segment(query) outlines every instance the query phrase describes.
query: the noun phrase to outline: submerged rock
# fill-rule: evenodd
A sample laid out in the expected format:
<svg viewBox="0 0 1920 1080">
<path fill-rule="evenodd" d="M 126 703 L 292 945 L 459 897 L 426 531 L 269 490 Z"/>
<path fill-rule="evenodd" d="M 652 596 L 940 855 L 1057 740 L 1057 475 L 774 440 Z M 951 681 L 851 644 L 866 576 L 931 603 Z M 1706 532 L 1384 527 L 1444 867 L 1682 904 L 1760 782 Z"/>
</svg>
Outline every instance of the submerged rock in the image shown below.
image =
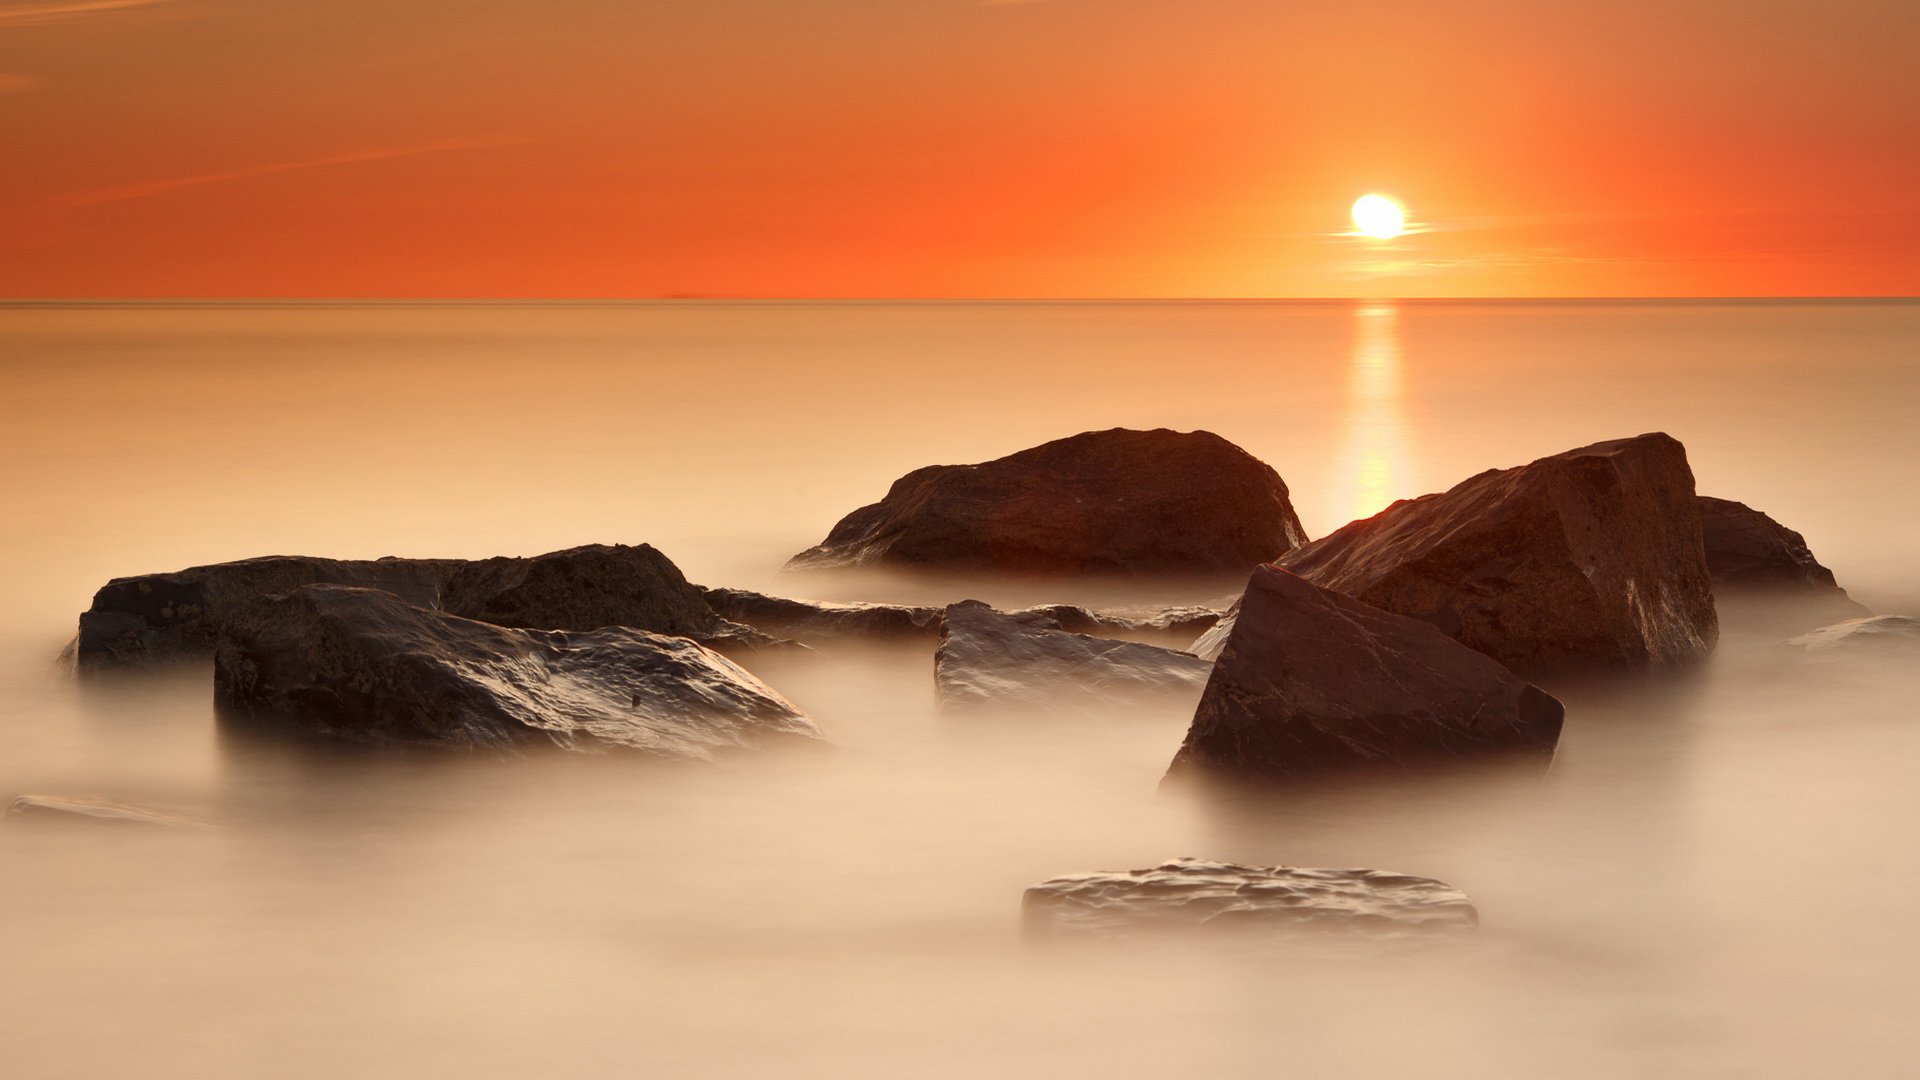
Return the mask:
<svg viewBox="0 0 1920 1080">
<path fill-rule="evenodd" d="M 792 558 L 789 568 L 815 568 L 874 565 L 1051 574 L 1200 574 L 1239 572 L 1298 546 L 1305 538 L 1284 482 L 1272 468 L 1213 433 L 1115 429 L 1072 436 L 978 465 L 924 467 L 897 480 L 882 501 L 853 511 L 835 525 L 823 543 Z"/>
<path fill-rule="evenodd" d="M 7 820 L 106 825 L 137 825 L 174 828 L 199 828 L 208 826 L 206 821 L 169 811 L 90 798 L 32 794 L 23 794 L 13 801 L 6 811 Z"/>
<path fill-rule="evenodd" d="M 190 568 L 179 572 L 115 579 L 96 593 L 91 608 L 81 615 L 75 657 L 83 670 L 209 656 L 234 610 L 257 598 L 316 583 L 380 589 L 415 604 L 506 626 L 575 630 L 615 626 L 688 636 L 713 643 L 755 644 L 759 635 L 721 618 L 667 557 L 645 544 L 585 546 L 528 558 L 339 560 L 274 556 Z"/>
<path fill-rule="evenodd" d="M 1183 857 L 1146 870 L 1080 874 L 1054 878 L 1025 890 L 1023 918 L 1030 931 L 1106 934 L 1143 930 L 1270 930 L 1377 935 L 1403 932 L 1468 931 L 1478 926 L 1478 914 L 1472 902 L 1459 890 L 1433 879 L 1373 870 L 1246 866 Z"/>
<path fill-rule="evenodd" d="M 765 633 L 806 642 L 851 638 L 892 639 L 933 639 L 940 634 L 943 608 L 861 603 L 825 603 L 787 599 L 745 590 L 722 588 L 702 588 L 702 596 L 720 616 Z"/>
<path fill-rule="evenodd" d="M 1791 639 L 1788 644 L 1815 654 L 1920 657 L 1920 617 L 1899 615 L 1882 615 L 1848 620 Z"/>
<path fill-rule="evenodd" d="M 1523 672 L 1576 667 L 1626 668 L 1690 664 L 1708 655 L 1719 633 L 1691 474 L 1682 444 L 1662 433 L 1578 448 L 1515 468 L 1484 472 L 1443 493 L 1403 501 L 1280 558 L 1278 563 L 1313 582 L 1382 609 L 1427 621 L 1469 646 Z"/>
<path fill-rule="evenodd" d="M 732 662 L 688 639 L 615 626 L 587 632 L 511 629 L 431 611 L 379 590 L 317 585 L 255 599 L 231 614 L 215 655 L 215 698 L 223 713 L 239 720 L 280 724 L 302 731 L 364 743 L 505 752 L 546 745 L 586 752 L 633 751 L 676 758 L 703 758 L 771 736 L 821 737 L 819 730 L 797 708 Z"/>
<path fill-rule="evenodd" d="M 1012 705 L 1069 702 L 1114 707 L 1198 694 L 1212 665 L 1190 654 L 1147 644 L 1071 633 L 1047 612 L 1002 613 L 979 601 L 966 601 L 946 608 L 942 640 L 935 657 L 935 679 L 940 701 L 944 706 Z"/>
<path fill-rule="evenodd" d="M 1255 570 L 1169 775 L 1194 773 L 1271 782 L 1294 780 L 1328 773 L 1367 770 L 1395 771 L 1480 755 L 1509 754 L 1535 759 L 1543 769 L 1551 759 L 1565 712 L 1560 702 L 1483 654 L 1464 647 L 1425 622 L 1386 612 L 1313 584 L 1285 570 L 1269 566 Z"/>
</svg>

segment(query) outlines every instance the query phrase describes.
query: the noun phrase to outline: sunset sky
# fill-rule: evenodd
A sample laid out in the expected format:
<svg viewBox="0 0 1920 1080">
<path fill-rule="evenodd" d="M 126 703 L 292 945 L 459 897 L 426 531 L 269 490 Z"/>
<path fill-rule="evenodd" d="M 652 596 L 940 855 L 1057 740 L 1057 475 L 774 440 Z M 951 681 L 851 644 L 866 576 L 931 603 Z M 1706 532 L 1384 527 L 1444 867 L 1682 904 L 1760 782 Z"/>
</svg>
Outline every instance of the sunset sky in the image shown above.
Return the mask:
<svg viewBox="0 0 1920 1080">
<path fill-rule="evenodd" d="M 1545 0 L 679 0 L 0 0 L 0 297 L 837 297 L 1904 295 L 1920 293 L 1920 5 L 1916 0 L 1560 2 Z M 1348 206 L 1373 190 L 1401 199 L 1416 230 L 1392 242 L 1349 236 Z"/>
</svg>

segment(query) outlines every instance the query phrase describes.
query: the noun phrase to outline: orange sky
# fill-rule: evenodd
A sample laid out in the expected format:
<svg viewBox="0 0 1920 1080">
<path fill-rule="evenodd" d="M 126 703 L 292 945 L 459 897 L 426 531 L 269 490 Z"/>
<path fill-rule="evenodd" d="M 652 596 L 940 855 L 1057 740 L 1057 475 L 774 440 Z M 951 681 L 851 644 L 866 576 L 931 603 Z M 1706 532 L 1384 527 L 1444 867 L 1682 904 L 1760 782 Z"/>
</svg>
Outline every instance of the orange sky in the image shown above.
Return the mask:
<svg viewBox="0 0 1920 1080">
<path fill-rule="evenodd" d="M 1548 0 L 538 0 L 0 0 L 0 296 L 906 296 L 1912 295 L 1920 292 L 1920 2 L 1903 0 L 1563 2 Z M 1344 236 L 1348 204 L 1370 189 L 1397 195 L 1425 230 L 1386 244 Z"/>
</svg>

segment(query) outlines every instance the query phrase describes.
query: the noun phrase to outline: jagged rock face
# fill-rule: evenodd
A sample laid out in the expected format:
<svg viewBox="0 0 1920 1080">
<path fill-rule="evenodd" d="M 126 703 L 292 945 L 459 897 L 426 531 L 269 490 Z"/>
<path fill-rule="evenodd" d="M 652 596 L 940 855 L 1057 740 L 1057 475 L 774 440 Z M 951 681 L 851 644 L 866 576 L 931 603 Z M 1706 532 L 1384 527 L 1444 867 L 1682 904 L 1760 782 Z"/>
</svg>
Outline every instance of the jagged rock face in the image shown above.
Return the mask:
<svg viewBox="0 0 1920 1080">
<path fill-rule="evenodd" d="M 722 588 L 702 588 L 702 596 L 721 617 L 772 635 L 808 642 L 852 638 L 893 639 L 932 639 L 940 633 L 942 608 L 881 604 L 816 603 L 770 596 L 746 590 Z"/>
<path fill-rule="evenodd" d="M 1023 902 L 1024 921 L 1030 930 L 1100 935 L 1145 930 L 1268 930 L 1377 935 L 1408 932 L 1469 931 L 1478 926 L 1477 910 L 1458 889 L 1433 879 L 1373 870 L 1246 866 L 1186 858 L 1145 870 L 1080 874 L 1054 878 L 1026 890 Z"/>
<path fill-rule="evenodd" d="M 1256 569 L 1169 775 L 1199 774 L 1261 782 L 1293 781 L 1332 773 L 1403 770 L 1476 756 L 1513 755 L 1547 766 L 1560 732 L 1564 711 L 1558 700 L 1518 678 L 1495 661 L 1448 638 L 1428 623 L 1382 611 L 1272 566 Z"/>
<path fill-rule="evenodd" d="M 1764 513 L 1738 502 L 1699 495 L 1696 500 L 1701 518 L 1705 555 L 1714 585 L 1762 588 L 1803 588 L 1815 590 L 1838 590 L 1834 574 L 1818 562 L 1801 534 L 1782 525 Z"/>
<path fill-rule="evenodd" d="M 1681 443 L 1660 433 L 1579 448 L 1516 468 L 1484 472 L 1443 493 L 1401 502 L 1282 557 L 1278 563 L 1311 581 L 1388 611 L 1421 619 L 1516 670 L 1532 672 L 1581 667 L 1626 668 L 1688 664 L 1706 657 L 1719 634 L 1691 472 Z"/>
<path fill-rule="evenodd" d="M 1305 538 L 1285 484 L 1273 469 L 1211 432 L 1113 430 L 1076 435 L 978 465 L 924 467 L 897 480 L 882 501 L 856 510 L 841 520 L 823 543 L 791 559 L 789 567 L 833 567 L 878 564 L 927 569 L 980 569 L 1029 574 L 1206 574 L 1241 571 L 1298 546 Z"/>
<path fill-rule="evenodd" d="M 81 615 L 75 658 L 83 669 L 202 657 L 210 654 L 231 613 L 254 599 L 315 583 L 382 589 L 413 603 L 506 626 L 582 630 L 614 625 L 694 637 L 714 643 L 751 643 L 745 629 L 724 622 L 663 554 L 649 546 L 591 545 L 529 558 L 333 560 L 307 557 L 267 557 L 196 567 L 174 573 L 116 579 L 97 592 L 91 608 Z"/>
<path fill-rule="evenodd" d="M 818 729 L 797 708 L 742 669 L 689 639 L 618 627 L 582 632 L 511 629 L 431 611 L 379 590 L 317 585 L 255 599 L 233 612 L 215 654 L 215 699 L 225 716 L 358 742 L 511 753 L 543 745 L 589 752 L 632 751 L 675 758 L 704 758 L 772 736 L 821 737 Z"/>
<path fill-rule="evenodd" d="M 1070 633 L 1044 611 L 1003 614 L 978 601 L 966 601 L 946 608 L 942 640 L 935 657 L 935 679 L 941 705 L 951 707 L 1074 703 L 1094 707 L 1114 707 L 1169 700 L 1199 693 L 1211 665 L 1189 654 L 1142 643 Z"/>
<path fill-rule="evenodd" d="M 1920 616 L 1882 615 L 1845 621 L 1793 638 L 1788 644 L 1814 654 L 1861 656 L 1865 657 L 1880 656 L 1920 657 Z"/>
</svg>

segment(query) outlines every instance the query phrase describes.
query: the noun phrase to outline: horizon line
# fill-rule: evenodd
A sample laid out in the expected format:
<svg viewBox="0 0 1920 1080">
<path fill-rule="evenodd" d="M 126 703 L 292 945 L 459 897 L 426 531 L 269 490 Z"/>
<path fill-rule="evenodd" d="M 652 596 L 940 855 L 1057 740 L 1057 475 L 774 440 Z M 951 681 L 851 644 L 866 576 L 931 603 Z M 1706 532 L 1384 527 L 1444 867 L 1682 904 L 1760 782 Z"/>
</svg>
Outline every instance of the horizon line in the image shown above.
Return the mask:
<svg viewBox="0 0 1920 1080">
<path fill-rule="evenodd" d="M 289 296 L 281 297 L 153 296 L 0 297 L 0 306 L 226 305 L 529 304 L 584 304 L 603 305 L 733 303 L 793 304 L 1165 304 L 1490 303 L 1623 303 L 1782 302 L 1859 302 L 1920 300 L 1920 294 L 1784 294 L 1456 296 L 1225 296 L 1203 297 L 1161 296 L 1059 296 L 1037 297 L 965 296 L 950 297 L 693 295 L 666 294 L 643 296 Z"/>
</svg>

